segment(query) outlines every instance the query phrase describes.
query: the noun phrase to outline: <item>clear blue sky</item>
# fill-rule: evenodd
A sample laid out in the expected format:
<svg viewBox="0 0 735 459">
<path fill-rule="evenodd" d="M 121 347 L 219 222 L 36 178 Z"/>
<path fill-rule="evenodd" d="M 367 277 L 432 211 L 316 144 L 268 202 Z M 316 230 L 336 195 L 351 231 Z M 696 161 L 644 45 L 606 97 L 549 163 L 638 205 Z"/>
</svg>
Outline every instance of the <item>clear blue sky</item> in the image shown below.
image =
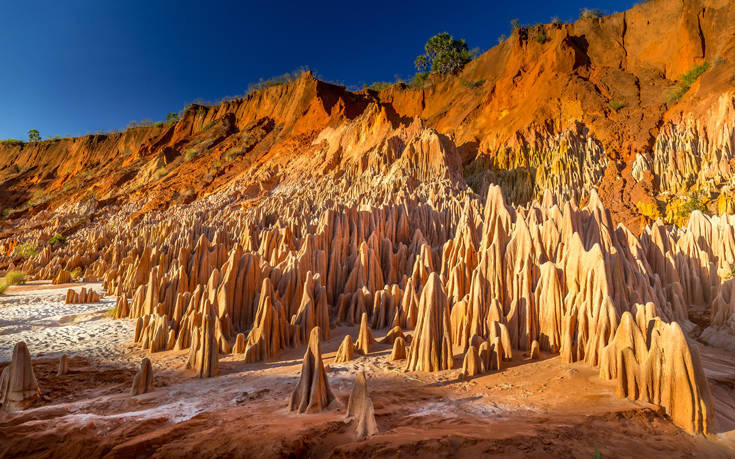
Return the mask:
<svg viewBox="0 0 735 459">
<path fill-rule="evenodd" d="M 249 83 L 308 65 L 325 79 L 356 86 L 375 81 L 393 81 L 397 75 L 408 79 L 413 73 L 413 59 L 423 51 L 423 44 L 433 34 L 446 31 L 483 51 L 495 45 L 500 34 L 508 33 L 510 20 L 517 17 L 521 23 L 549 22 L 552 15 L 567 21 L 577 18 L 581 7 L 599 8 L 609 13 L 630 8 L 636 1 L 587 0 L 481 1 L 425 1 L 313 2 L 246 2 L 126 0 L 62 1 L 0 0 L 0 138 L 27 138 L 27 130 L 37 128 L 43 137 L 74 135 L 124 127 L 132 120 L 150 119 L 159 120 L 197 98 L 213 101 L 243 93 Z"/>
</svg>

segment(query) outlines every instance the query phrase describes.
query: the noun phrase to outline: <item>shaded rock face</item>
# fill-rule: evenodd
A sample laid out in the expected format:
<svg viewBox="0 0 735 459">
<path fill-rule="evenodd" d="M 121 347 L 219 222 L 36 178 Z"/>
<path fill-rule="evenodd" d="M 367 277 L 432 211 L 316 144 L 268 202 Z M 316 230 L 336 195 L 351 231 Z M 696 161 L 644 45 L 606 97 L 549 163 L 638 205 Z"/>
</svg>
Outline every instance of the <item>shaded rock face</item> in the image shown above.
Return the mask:
<svg viewBox="0 0 735 459">
<path fill-rule="evenodd" d="M 40 391 L 31 363 L 31 356 L 25 343 L 21 341 L 14 346 L 12 360 L 10 364 L 4 368 L 0 376 L 0 403 L 4 411 L 17 411 L 29 408 L 40 396 Z"/>
<path fill-rule="evenodd" d="M 315 327 L 310 334 L 306 352 L 304 356 L 299 382 L 292 394 L 289 403 L 289 410 L 301 413 L 312 413 L 321 411 L 327 408 L 335 399 L 329 385 L 326 372 L 322 361 L 320 332 L 319 327 Z"/>
</svg>

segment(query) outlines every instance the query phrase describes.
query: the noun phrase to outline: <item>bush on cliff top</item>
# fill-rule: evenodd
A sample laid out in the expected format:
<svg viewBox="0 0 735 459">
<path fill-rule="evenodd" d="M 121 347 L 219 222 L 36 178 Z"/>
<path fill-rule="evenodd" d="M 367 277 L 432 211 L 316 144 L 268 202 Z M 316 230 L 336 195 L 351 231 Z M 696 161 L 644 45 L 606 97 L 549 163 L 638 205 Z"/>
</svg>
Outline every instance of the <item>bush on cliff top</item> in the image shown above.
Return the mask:
<svg viewBox="0 0 735 459">
<path fill-rule="evenodd" d="M 455 39 L 448 33 L 444 32 L 435 35 L 428 40 L 425 45 L 425 54 L 419 56 L 415 59 L 414 64 L 419 72 L 426 72 L 444 74 L 451 74 L 459 72 L 463 67 L 473 59 L 476 52 L 470 50 L 464 39 Z"/>
</svg>

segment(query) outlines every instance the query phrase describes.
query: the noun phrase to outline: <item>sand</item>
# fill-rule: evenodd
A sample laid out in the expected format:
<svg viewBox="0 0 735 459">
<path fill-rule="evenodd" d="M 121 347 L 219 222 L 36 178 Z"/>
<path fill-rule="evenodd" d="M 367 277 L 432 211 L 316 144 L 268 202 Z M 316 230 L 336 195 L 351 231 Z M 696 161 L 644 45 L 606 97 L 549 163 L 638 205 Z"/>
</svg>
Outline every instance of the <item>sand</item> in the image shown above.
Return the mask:
<svg viewBox="0 0 735 459">
<path fill-rule="evenodd" d="M 82 356 L 104 361 L 118 361 L 124 353 L 125 344 L 131 341 L 131 334 L 134 329 L 134 320 L 112 320 L 105 312 L 114 307 L 115 301 L 113 297 L 102 298 L 101 303 L 87 304 L 64 304 L 65 296 L 68 289 L 92 288 L 102 293 L 101 284 L 78 284 L 62 286 L 52 286 L 47 283 L 33 283 L 29 285 L 10 287 L 4 296 L 0 296 L 0 362 L 7 361 L 11 358 L 13 345 L 19 341 L 25 341 L 33 357 L 54 357 L 65 353 L 71 356 Z"/>
</svg>

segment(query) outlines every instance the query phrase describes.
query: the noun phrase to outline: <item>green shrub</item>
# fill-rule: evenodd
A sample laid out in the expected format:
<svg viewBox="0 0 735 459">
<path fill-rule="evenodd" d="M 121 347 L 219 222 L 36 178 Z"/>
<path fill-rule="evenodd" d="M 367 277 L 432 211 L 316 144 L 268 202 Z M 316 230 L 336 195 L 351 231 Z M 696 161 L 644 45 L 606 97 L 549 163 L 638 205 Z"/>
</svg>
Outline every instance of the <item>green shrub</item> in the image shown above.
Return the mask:
<svg viewBox="0 0 735 459">
<path fill-rule="evenodd" d="M 618 100 L 612 100 L 609 104 L 610 108 L 616 111 L 617 111 L 623 108 L 625 105 L 624 103 Z"/>
<path fill-rule="evenodd" d="M 162 167 L 158 169 L 157 169 L 155 173 L 156 178 L 160 179 L 166 175 L 167 175 L 168 171 L 166 167 Z"/>
<path fill-rule="evenodd" d="M 245 154 L 245 151 L 236 148 L 232 148 L 225 153 L 225 158 L 228 162 L 232 161 L 241 156 Z"/>
<path fill-rule="evenodd" d="M 159 122 L 155 122 L 154 125 L 156 127 L 161 127 L 165 124 L 164 123 L 163 121 L 157 121 Z"/>
<path fill-rule="evenodd" d="M 536 32 L 534 38 L 537 42 L 541 44 L 545 43 L 548 39 L 548 38 L 543 27 L 544 26 L 538 26 L 536 30 Z"/>
<path fill-rule="evenodd" d="M 501 34 L 498 38 L 498 44 L 500 44 L 504 42 L 507 38 L 507 37 L 505 34 Z"/>
<path fill-rule="evenodd" d="M 193 159 L 198 156 L 199 152 L 197 149 L 190 149 L 185 152 L 185 153 L 184 157 L 185 161 L 189 161 Z"/>
<path fill-rule="evenodd" d="M 474 58 L 475 52 L 470 50 L 464 39 L 455 39 L 449 34 L 445 32 L 434 35 L 425 43 L 425 54 L 419 56 L 415 59 L 414 64 L 419 72 L 427 72 L 444 74 L 457 73 L 468 63 Z"/>
<path fill-rule="evenodd" d="M 82 268 L 81 267 L 77 267 L 73 269 L 70 274 L 72 278 L 72 280 L 76 282 L 81 276 L 82 272 Z"/>
<path fill-rule="evenodd" d="M 16 246 L 13 252 L 13 257 L 20 257 L 25 259 L 30 258 L 38 254 L 38 250 L 34 244 L 30 243 L 23 243 Z"/>
<path fill-rule="evenodd" d="M 693 211 L 698 210 L 707 216 L 709 213 L 707 206 L 704 201 L 700 192 L 696 190 L 692 190 L 686 198 L 680 198 L 677 200 L 671 202 L 667 207 L 667 219 L 671 223 L 675 224 L 678 226 L 683 227 L 687 225 L 690 216 Z"/>
<path fill-rule="evenodd" d="M 0 295 L 4 294 L 8 286 L 6 285 L 2 279 L 0 279 Z"/>
<path fill-rule="evenodd" d="M 555 16 L 551 18 L 551 22 L 550 22 L 552 25 L 559 26 L 563 24 L 559 17 Z"/>
<path fill-rule="evenodd" d="M 665 90 L 665 97 L 667 105 L 672 105 L 678 102 L 690 88 L 697 79 L 705 72 L 706 72 L 710 65 L 707 61 L 700 64 L 696 64 L 684 74 L 680 76 L 678 82 Z"/>
<path fill-rule="evenodd" d="M 466 80 L 460 77 L 459 81 L 461 85 L 468 89 L 475 89 L 482 86 L 484 84 L 485 80 L 478 80 L 474 81 Z"/>
<path fill-rule="evenodd" d="M 29 142 L 37 142 L 41 141 L 41 137 L 39 131 L 35 129 L 29 129 L 28 134 Z"/>
<path fill-rule="evenodd" d="M 580 14 L 580 19 L 600 18 L 603 16 L 603 12 L 599 9 L 582 8 Z"/>
<path fill-rule="evenodd" d="M 66 244 L 67 240 L 64 236 L 58 233 L 56 233 L 49 239 L 48 243 L 49 245 L 62 244 L 60 245 Z"/>
<path fill-rule="evenodd" d="M 28 207 L 33 207 L 47 202 L 50 200 L 50 196 L 41 190 L 37 190 L 33 192 L 32 197 L 28 202 Z"/>
<path fill-rule="evenodd" d="M 17 139 L 11 138 L 7 138 L 9 139 L 0 140 L 0 144 L 6 146 L 20 146 L 24 144 L 24 141 Z"/>
<path fill-rule="evenodd" d="M 19 271 L 10 271 L 5 274 L 3 281 L 6 286 L 21 285 L 25 284 L 25 277 L 23 272 Z"/>
<path fill-rule="evenodd" d="M 364 89 L 365 88 L 373 90 L 378 91 L 385 89 L 393 85 L 394 84 L 389 82 L 385 82 L 377 81 L 379 82 L 374 82 L 370 85 L 365 85 Z"/>
<path fill-rule="evenodd" d="M 247 89 L 246 96 L 257 91 L 271 87 L 278 86 L 297 80 L 303 74 L 309 71 L 309 69 L 305 67 L 300 68 L 265 80 L 261 78 L 258 82 L 250 84 Z"/>
<path fill-rule="evenodd" d="M 22 209 L 11 208 L 7 208 L 2 210 L 2 217 L 5 218 L 6 218 L 20 211 Z"/>
<path fill-rule="evenodd" d="M 415 89 L 419 89 L 423 88 L 427 85 L 428 81 L 429 74 L 425 72 L 417 72 L 408 84 L 409 87 Z"/>
</svg>

